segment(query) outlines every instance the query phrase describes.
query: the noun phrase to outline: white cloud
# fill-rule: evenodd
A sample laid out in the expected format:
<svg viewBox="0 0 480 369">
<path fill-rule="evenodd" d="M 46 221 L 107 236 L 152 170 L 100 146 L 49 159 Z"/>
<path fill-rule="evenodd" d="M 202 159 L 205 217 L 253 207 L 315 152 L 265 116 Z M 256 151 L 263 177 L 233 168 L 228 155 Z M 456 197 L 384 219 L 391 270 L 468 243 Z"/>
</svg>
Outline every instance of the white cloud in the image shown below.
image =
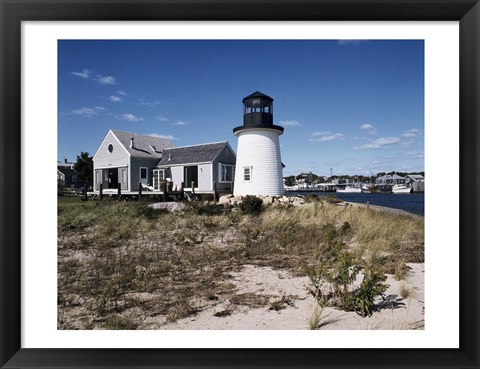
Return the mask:
<svg viewBox="0 0 480 369">
<path fill-rule="evenodd" d="M 301 123 L 295 120 L 287 120 L 283 121 L 279 121 L 279 125 L 286 127 L 299 126 L 301 125 Z"/>
<path fill-rule="evenodd" d="M 119 96 L 110 96 L 110 101 L 115 102 L 120 102 L 124 100 Z"/>
<path fill-rule="evenodd" d="M 402 135 L 403 137 L 410 138 L 414 138 L 419 136 L 420 132 L 418 129 L 412 129 L 405 131 Z"/>
<path fill-rule="evenodd" d="M 77 76 L 81 78 L 94 80 L 100 84 L 105 85 L 115 85 L 116 83 L 116 78 L 109 76 L 98 75 L 94 78 L 91 77 L 92 70 L 83 69 L 83 71 L 81 72 L 71 72 L 71 74 Z M 122 91 L 117 92 L 120 94 L 124 94 L 127 95 Z"/>
<path fill-rule="evenodd" d="M 182 121 L 178 121 L 174 123 L 174 125 L 181 126 L 187 125 L 190 123 Z"/>
<path fill-rule="evenodd" d="M 397 137 L 383 137 L 385 138 L 381 138 L 374 140 L 373 140 L 366 144 L 360 146 L 354 147 L 355 150 L 368 149 L 378 149 L 383 147 L 387 147 L 393 144 L 395 144 L 401 141 L 401 139 Z"/>
<path fill-rule="evenodd" d="M 143 121 L 144 119 L 140 117 L 138 117 L 132 114 L 128 113 L 124 114 L 114 116 L 114 118 L 122 120 L 126 120 L 132 122 L 136 122 Z"/>
<path fill-rule="evenodd" d="M 174 136 L 170 135 L 166 135 L 162 134 L 152 133 L 153 134 L 149 134 L 149 136 L 154 137 L 167 139 L 171 140 L 175 140 L 176 138 Z"/>
<path fill-rule="evenodd" d="M 117 94 L 124 96 L 127 96 L 127 93 L 124 91 L 117 91 Z"/>
<path fill-rule="evenodd" d="M 107 76 L 97 75 L 96 81 L 100 84 L 105 85 L 114 85 L 116 84 L 116 80 L 115 78 L 111 76 Z"/>
<path fill-rule="evenodd" d="M 72 115 L 76 115 L 84 117 L 91 118 L 94 116 L 96 116 L 102 111 L 106 110 L 107 109 L 99 106 L 94 106 L 96 107 L 81 107 L 83 108 L 73 110 L 65 114 Z"/>
<path fill-rule="evenodd" d="M 369 133 L 374 134 L 376 133 L 376 129 L 372 124 L 366 123 L 362 125 L 361 124 L 360 129 L 368 132 Z"/>
<path fill-rule="evenodd" d="M 164 122 L 168 122 L 169 120 L 168 118 L 161 116 L 156 116 L 155 118 L 160 121 Z"/>
<path fill-rule="evenodd" d="M 161 103 L 158 101 L 146 101 L 141 98 L 140 99 L 140 104 L 144 106 L 151 107 L 155 107 L 159 105 Z"/>
<path fill-rule="evenodd" d="M 424 157 L 424 152 L 422 151 L 409 151 L 405 153 L 405 155 L 411 158 L 416 159 L 423 159 Z"/>
<path fill-rule="evenodd" d="M 313 143 L 316 142 L 325 142 L 330 141 L 341 140 L 344 138 L 344 134 L 338 133 L 333 133 L 329 131 L 323 131 L 319 132 L 314 132 L 309 140 L 309 141 Z"/>
<path fill-rule="evenodd" d="M 89 79 L 91 71 L 84 68 L 82 72 L 71 72 L 71 74 L 85 79 Z"/>
</svg>

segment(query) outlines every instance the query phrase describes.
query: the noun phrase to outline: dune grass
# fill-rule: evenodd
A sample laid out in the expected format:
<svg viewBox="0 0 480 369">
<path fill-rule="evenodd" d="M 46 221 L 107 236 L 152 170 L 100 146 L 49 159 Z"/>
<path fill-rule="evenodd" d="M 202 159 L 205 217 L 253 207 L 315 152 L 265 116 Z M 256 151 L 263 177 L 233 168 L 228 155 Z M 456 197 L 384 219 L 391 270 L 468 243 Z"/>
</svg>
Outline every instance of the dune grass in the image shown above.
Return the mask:
<svg viewBox="0 0 480 369">
<path fill-rule="evenodd" d="M 143 329 L 143 322 L 147 317 L 164 316 L 167 321 L 174 321 L 193 314 L 220 301 L 236 301 L 235 289 L 230 280 L 229 272 L 247 264 L 290 270 L 291 274 L 306 276 L 310 268 L 318 268 L 325 255 L 348 255 L 352 264 L 363 268 L 368 264 L 379 273 L 393 273 L 407 262 L 423 262 L 424 249 L 423 218 L 399 215 L 322 200 L 316 200 L 300 206 L 268 206 L 257 215 L 246 215 L 239 210 L 200 203 L 196 203 L 180 213 L 151 209 L 146 203 L 105 201 L 73 202 L 58 202 L 58 329 Z M 266 308 L 272 302 L 264 301 Z"/>
</svg>

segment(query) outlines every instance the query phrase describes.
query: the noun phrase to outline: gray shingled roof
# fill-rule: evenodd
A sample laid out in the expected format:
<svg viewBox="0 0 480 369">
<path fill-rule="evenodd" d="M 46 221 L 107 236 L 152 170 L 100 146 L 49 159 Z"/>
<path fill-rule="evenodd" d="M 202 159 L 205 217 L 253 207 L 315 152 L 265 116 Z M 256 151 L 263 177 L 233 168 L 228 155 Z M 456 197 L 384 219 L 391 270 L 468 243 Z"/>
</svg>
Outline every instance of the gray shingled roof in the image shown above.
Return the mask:
<svg viewBox="0 0 480 369">
<path fill-rule="evenodd" d="M 173 146 L 168 139 L 149 136 L 133 133 L 116 130 L 111 130 L 114 135 L 115 135 L 125 148 L 131 155 L 135 157 L 156 158 L 160 159 L 162 156 L 161 152 L 166 148 Z M 134 140 L 134 144 L 133 148 L 130 148 L 130 141 L 132 137 Z M 156 151 L 151 147 L 151 146 L 155 147 Z"/>
<path fill-rule="evenodd" d="M 165 149 L 163 157 L 157 165 L 157 166 L 172 165 L 192 163 L 198 163 L 211 162 L 227 144 L 227 140 L 222 142 L 214 143 L 172 148 Z"/>
</svg>

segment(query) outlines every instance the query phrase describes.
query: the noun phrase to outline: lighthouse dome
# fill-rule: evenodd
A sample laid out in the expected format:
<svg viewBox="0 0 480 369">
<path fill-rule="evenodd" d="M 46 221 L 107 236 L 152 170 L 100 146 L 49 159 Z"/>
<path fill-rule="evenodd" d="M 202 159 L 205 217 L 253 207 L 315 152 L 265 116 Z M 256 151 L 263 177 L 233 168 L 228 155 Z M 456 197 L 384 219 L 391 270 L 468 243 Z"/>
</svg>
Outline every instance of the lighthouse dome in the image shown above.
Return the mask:
<svg viewBox="0 0 480 369">
<path fill-rule="evenodd" d="M 254 128 L 260 128 L 273 129 L 283 133 L 283 127 L 273 124 L 273 99 L 269 96 L 259 91 L 257 91 L 247 96 L 242 100 L 243 106 L 243 125 L 233 129 L 234 134 L 237 135 L 239 131 Z"/>
</svg>

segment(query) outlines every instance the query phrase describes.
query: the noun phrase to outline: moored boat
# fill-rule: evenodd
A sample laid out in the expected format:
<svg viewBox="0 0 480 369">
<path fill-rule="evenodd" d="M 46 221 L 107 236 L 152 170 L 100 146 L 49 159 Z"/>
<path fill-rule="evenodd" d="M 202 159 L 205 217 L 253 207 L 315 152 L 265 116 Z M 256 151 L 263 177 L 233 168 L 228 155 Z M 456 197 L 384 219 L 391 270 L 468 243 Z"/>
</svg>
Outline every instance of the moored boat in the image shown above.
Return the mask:
<svg viewBox="0 0 480 369">
<path fill-rule="evenodd" d="M 380 186 L 371 186 L 370 189 L 370 193 L 376 194 L 381 193 L 392 193 L 392 187 L 387 185 L 382 185 Z"/>
<path fill-rule="evenodd" d="M 412 189 L 412 188 L 404 184 L 397 184 L 392 187 L 392 192 L 396 194 L 406 194 L 411 193 Z"/>
<path fill-rule="evenodd" d="M 342 193 L 361 193 L 362 191 L 361 187 L 347 186 L 346 186 L 343 188 L 337 187 L 337 192 Z"/>
<path fill-rule="evenodd" d="M 368 185 L 365 184 L 361 186 L 361 193 L 370 193 L 370 187 L 372 186 Z"/>
</svg>

